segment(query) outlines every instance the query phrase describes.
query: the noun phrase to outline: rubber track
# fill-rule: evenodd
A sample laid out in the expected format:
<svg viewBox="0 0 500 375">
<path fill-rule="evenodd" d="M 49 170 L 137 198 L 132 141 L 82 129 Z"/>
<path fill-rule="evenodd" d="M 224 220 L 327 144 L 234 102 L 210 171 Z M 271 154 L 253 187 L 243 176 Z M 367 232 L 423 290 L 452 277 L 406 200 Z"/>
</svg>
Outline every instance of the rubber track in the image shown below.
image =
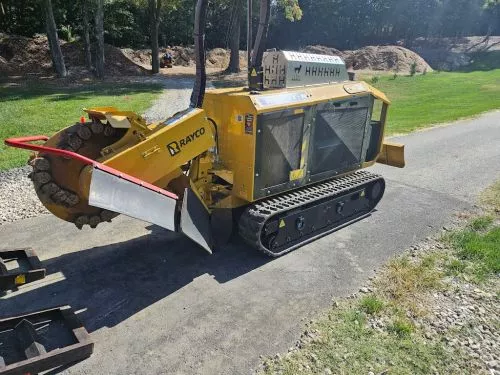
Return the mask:
<svg viewBox="0 0 500 375">
<path fill-rule="evenodd" d="M 362 170 L 315 185 L 306 187 L 292 192 L 270 198 L 256 203 L 247 208 L 242 215 L 239 221 L 239 233 L 244 240 L 250 245 L 267 255 L 273 257 L 278 257 L 291 251 L 304 244 L 304 243 L 296 244 L 285 250 L 279 253 L 274 253 L 265 248 L 261 242 L 261 233 L 267 221 L 276 215 L 302 207 L 327 198 L 334 198 L 354 189 L 383 178 L 379 175 Z M 354 221 L 358 220 L 364 216 L 353 220 Z M 306 239 L 306 243 L 311 241 Z"/>
</svg>

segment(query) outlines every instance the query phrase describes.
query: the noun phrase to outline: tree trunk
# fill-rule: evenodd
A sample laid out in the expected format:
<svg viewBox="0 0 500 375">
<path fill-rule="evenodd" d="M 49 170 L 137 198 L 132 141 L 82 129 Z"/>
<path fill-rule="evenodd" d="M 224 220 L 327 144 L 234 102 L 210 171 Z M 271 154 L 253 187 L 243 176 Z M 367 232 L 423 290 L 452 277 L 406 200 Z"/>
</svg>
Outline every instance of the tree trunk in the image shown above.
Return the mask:
<svg viewBox="0 0 500 375">
<path fill-rule="evenodd" d="M 82 4 L 83 34 L 84 45 L 85 61 L 86 67 L 90 70 L 92 67 L 91 46 L 90 41 L 90 30 L 89 17 L 88 13 L 89 13 L 88 0 L 82 0 Z"/>
<path fill-rule="evenodd" d="M 241 16 L 241 0 L 237 0 L 235 3 L 234 16 L 234 21 L 231 28 L 230 51 L 231 49 L 230 60 L 228 70 L 231 73 L 240 73 L 240 59 L 239 55 L 240 43 Z"/>
<path fill-rule="evenodd" d="M 65 66 L 64 59 L 60 46 L 54 17 L 52 8 L 52 4 L 51 0 L 44 0 L 45 15 L 46 23 L 47 36 L 49 44 L 53 66 L 56 72 L 59 77 L 67 77 L 67 71 Z"/>
<path fill-rule="evenodd" d="M 101 79 L 104 78 L 105 73 L 105 69 L 104 42 L 104 27 L 103 23 L 104 13 L 103 6 L 104 8 L 104 0 L 97 0 L 96 3 L 95 26 L 95 31 L 97 43 L 96 54 L 96 73 L 97 77 Z"/>
<path fill-rule="evenodd" d="M 161 1 L 163 0 L 149 0 L 150 12 L 150 30 L 152 57 L 152 73 L 154 74 L 159 73 L 160 64 L 159 57 L 159 25 L 160 21 Z"/>
<path fill-rule="evenodd" d="M 267 39 L 267 35 L 269 27 L 270 17 L 271 4 L 271 0 L 261 0 L 260 7 L 259 23 L 252 53 L 252 58 L 251 65 L 254 67 L 260 67 L 262 63 L 263 56 Z"/>
</svg>

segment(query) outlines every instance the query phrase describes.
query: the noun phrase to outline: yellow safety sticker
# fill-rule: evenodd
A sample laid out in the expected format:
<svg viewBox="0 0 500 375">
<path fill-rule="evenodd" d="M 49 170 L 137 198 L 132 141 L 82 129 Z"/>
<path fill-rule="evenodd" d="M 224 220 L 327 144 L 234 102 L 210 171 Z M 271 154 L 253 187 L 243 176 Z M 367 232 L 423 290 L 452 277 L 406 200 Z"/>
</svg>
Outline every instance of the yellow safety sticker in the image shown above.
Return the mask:
<svg viewBox="0 0 500 375">
<path fill-rule="evenodd" d="M 257 72 L 255 68 L 254 68 L 251 73 L 252 78 L 253 77 L 256 77 L 257 76 Z"/>
<path fill-rule="evenodd" d="M 284 228 L 286 225 L 284 220 L 282 219 L 279 224 L 279 228 Z"/>
<path fill-rule="evenodd" d="M 15 285 L 24 285 L 26 282 L 26 278 L 24 274 L 20 274 L 22 275 L 18 275 L 15 279 Z"/>
<path fill-rule="evenodd" d="M 304 176 L 304 169 L 298 169 L 290 172 L 290 181 L 298 180 L 303 178 Z"/>
</svg>

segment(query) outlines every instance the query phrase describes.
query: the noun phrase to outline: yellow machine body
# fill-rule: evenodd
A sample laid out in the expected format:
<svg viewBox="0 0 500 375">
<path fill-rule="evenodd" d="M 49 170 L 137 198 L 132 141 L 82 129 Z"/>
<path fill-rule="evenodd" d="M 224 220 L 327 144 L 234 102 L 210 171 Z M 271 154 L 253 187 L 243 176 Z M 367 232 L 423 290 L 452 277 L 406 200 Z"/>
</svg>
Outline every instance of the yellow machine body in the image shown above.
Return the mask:
<svg viewBox="0 0 500 375">
<path fill-rule="evenodd" d="M 374 109 L 380 112 L 374 114 L 377 118 L 371 125 L 379 128 L 377 132 L 375 157 L 362 162 L 357 168 L 365 168 L 374 164 L 379 156 L 383 156 L 382 162 L 391 165 L 404 166 L 404 149 L 402 145 L 391 144 L 391 157 L 387 158 L 387 152 L 380 153 L 388 148 L 382 144 L 386 120 L 387 109 L 390 103 L 383 93 L 364 82 L 349 82 L 336 84 L 312 86 L 301 88 L 277 90 L 253 93 L 243 88 L 222 89 L 210 90 L 205 94 L 204 108 L 206 115 L 217 124 L 219 160 L 225 173 L 231 175 L 232 194 L 236 199 L 232 199 L 230 205 L 240 205 L 263 198 L 255 195 L 255 183 L 260 175 L 255 162 L 258 151 L 258 138 L 262 130 L 259 126 L 258 121 L 260 115 L 290 111 L 299 116 L 321 104 L 344 102 L 361 98 L 369 98 L 370 102 L 368 113 L 372 114 L 374 101 L 379 101 L 380 105 Z M 280 193 L 311 182 L 307 172 L 309 143 L 303 138 L 300 147 L 300 161 L 298 168 L 290 171 L 288 188 L 280 189 Z M 220 204 L 227 206 L 227 200 Z M 320 177 L 313 182 L 322 181 Z M 344 171 L 349 173 L 353 169 Z"/>
<path fill-rule="evenodd" d="M 364 82 L 349 82 L 292 89 L 273 90 L 255 93 L 245 88 L 215 89 L 206 92 L 203 109 L 194 109 L 182 112 L 167 121 L 147 125 L 139 116 L 108 107 L 89 109 L 88 113 L 112 124 L 120 124 L 128 131 L 119 141 L 103 149 L 101 161 L 106 165 L 166 189 L 173 180 L 183 177 L 182 186 L 176 189 L 176 194 L 188 186 L 181 167 L 191 162 L 188 176 L 207 209 L 240 207 L 273 194 L 257 195 L 255 189 L 256 180 L 260 177 L 256 162 L 260 129 L 258 122 L 261 115 L 290 111 L 295 115 L 302 115 L 320 105 L 350 101 L 364 98 L 369 100 L 367 111 L 375 119 L 371 126 L 377 127 L 376 151 L 369 160 L 363 160 L 356 168 L 340 171 L 346 173 L 356 169 L 369 167 L 377 161 L 399 167 L 404 167 L 404 146 L 390 143 L 382 144 L 389 101 L 383 93 Z M 277 189 L 279 193 L 332 177 L 311 179 L 308 169 L 309 140 L 303 139 L 300 145 L 300 162 L 296 169 L 290 170 L 288 185 Z M 91 174 L 87 173 L 82 190 L 89 191 Z M 215 183 L 215 176 L 224 183 Z M 379 106 L 373 105 L 378 100 Z"/>
</svg>

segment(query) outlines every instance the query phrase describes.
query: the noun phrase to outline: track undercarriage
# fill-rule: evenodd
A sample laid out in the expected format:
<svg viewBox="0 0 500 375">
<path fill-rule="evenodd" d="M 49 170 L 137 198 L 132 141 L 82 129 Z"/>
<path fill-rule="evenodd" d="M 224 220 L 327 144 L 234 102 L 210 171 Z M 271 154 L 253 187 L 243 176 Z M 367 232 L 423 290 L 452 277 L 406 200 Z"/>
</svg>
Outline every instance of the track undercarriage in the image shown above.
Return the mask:
<svg viewBox="0 0 500 375">
<path fill-rule="evenodd" d="M 239 223 L 239 232 L 246 242 L 271 257 L 278 257 L 316 239 L 368 216 L 382 198 L 385 188 L 385 183 L 382 177 L 366 171 L 358 171 L 313 186 L 309 186 L 292 192 L 283 194 L 254 204 L 247 208 L 241 217 Z"/>
</svg>

